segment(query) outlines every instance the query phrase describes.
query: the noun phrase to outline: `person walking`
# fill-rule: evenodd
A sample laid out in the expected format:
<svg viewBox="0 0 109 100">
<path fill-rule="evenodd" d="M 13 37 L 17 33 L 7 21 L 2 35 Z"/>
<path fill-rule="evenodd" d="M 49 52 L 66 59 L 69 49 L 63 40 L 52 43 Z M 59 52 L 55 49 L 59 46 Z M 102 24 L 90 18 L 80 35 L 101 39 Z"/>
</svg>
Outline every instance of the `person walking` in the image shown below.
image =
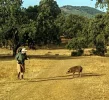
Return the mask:
<svg viewBox="0 0 109 100">
<path fill-rule="evenodd" d="M 17 51 L 19 52 L 17 53 L 15 58 L 17 61 L 17 67 L 18 77 L 17 75 L 18 79 L 23 79 L 24 78 L 25 66 L 25 60 L 27 60 L 28 59 L 26 53 L 27 50 L 25 48 L 21 48 Z"/>
</svg>

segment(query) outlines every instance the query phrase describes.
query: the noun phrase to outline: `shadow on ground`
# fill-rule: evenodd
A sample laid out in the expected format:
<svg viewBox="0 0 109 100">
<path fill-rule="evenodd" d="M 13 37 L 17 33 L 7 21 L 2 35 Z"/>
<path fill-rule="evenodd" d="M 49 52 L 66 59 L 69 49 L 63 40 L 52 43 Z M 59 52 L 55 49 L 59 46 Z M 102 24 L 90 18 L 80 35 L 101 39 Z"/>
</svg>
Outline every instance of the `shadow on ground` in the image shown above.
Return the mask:
<svg viewBox="0 0 109 100">
<path fill-rule="evenodd" d="M 56 60 L 61 60 L 74 59 L 78 59 L 79 58 L 80 59 L 85 58 L 87 57 L 81 56 L 75 57 L 63 55 L 29 55 L 27 56 L 31 59 L 43 59 Z M 1 55 L 0 53 L 0 60 L 7 61 L 14 60 L 16 58 L 11 55 Z"/>
<path fill-rule="evenodd" d="M 82 77 L 82 79 L 86 77 L 88 78 L 89 77 L 98 77 L 106 75 L 104 74 L 90 73 L 83 73 L 81 77 L 78 77 L 78 74 L 75 74 L 75 77 L 73 78 L 72 74 L 68 75 L 61 76 L 57 76 L 44 78 L 26 78 L 23 80 L 9 81 L 5 82 L 1 82 L 0 84 L 5 84 L 12 83 L 16 83 L 29 82 L 44 82 L 48 81 L 46 82 L 50 81 L 54 81 L 58 80 L 56 81 L 63 80 L 68 80 L 79 78 L 81 79 Z"/>
<path fill-rule="evenodd" d="M 0 54 L 0 60 L 5 61 L 9 61 L 14 59 L 16 58 L 11 55 Z"/>
<path fill-rule="evenodd" d="M 76 58 L 75 59 L 78 57 L 74 57 L 62 55 L 29 55 L 28 57 L 31 59 L 43 59 L 56 60 L 64 60 Z"/>
<path fill-rule="evenodd" d="M 91 77 L 96 77 L 94 76 L 98 77 L 96 76 L 102 76 L 106 74 L 102 74 L 92 73 L 83 73 L 81 77 L 78 77 L 78 74 L 75 74 L 74 78 L 73 78 L 72 74 L 63 76 L 58 76 L 45 78 L 35 78 L 28 81 L 29 82 L 41 82 L 46 81 L 59 80 L 66 80 L 73 79 L 78 78 Z M 27 78 L 26 80 L 28 80 Z"/>
</svg>

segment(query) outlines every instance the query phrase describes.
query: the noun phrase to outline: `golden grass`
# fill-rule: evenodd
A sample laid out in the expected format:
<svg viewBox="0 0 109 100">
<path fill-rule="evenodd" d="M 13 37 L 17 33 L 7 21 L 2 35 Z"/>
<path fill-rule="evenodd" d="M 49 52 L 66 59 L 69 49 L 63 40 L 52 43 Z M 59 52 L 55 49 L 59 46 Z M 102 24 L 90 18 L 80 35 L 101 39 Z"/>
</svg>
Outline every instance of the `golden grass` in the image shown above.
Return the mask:
<svg viewBox="0 0 109 100">
<path fill-rule="evenodd" d="M 0 48 L 0 55 L 11 55 L 12 54 L 12 50 L 7 49 L 3 48 L 4 49 Z"/>
<path fill-rule="evenodd" d="M 18 82 L 17 78 L 16 63 L 16 62 L 14 58 L 7 58 L 1 59 L 0 57 L 0 89 L 1 87 L 0 94 L 1 98 L 5 100 L 15 100 L 13 99 L 6 99 L 5 94 L 6 96 L 7 91 L 9 92 L 14 90 L 16 88 L 20 91 L 18 88 L 19 85 L 24 84 L 22 85 L 27 85 L 27 89 L 24 89 L 28 91 L 30 90 L 33 91 L 33 88 L 28 88 L 31 84 L 35 89 L 33 93 L 30 92 L 30 95 L 26 94 L 25 90 L 25 96 L 29 97 L 27 98 L 25 99 L 23 98 L 24 97 L 19 95 L 17 96 L 22 98 L 22 100 L 30 100 L 29 98 L 33 98 L 33 100 L 109 100 L 108 93 L 109 95 L 109 57 L 90 56 L 74 57 L 69 57 L 71 51 L 62 49 L 58 49 L 60 50 L 28 50 L 27 54 L 30 56 L 30 59 L 26 61 L 26 67 L 25 78 L 26 78 L 25 82 L 33 82 L 33 83 L 18 83 L 14 84 L 14 82 Z M 66 71 L 73 65 L 79 65 L 83 66 L 83 73 L 82 78 L 76 78 L 72 79 L 72 76 L 68 75 L 66 75 Z M 4 54 L 11 52 L 10 50 L 6 50 L 0 49 L 0 52 L 5 52 Z M 41 58 L 39 59 L 37 55 L 41 56 L 45 55 L 49 57 L 47 58 Z M 8 85 L 8 82 L 12 82 L 12 84 Z M 36 55 L 36 58 L 31 56 L 32 55 Z M 33 84 L 35 82 L 42 82 L 40 83 Z M 50 59 L 49 56 L 54 56 Z M 54 57 L 58 55 L 55 54 L 59 54 L 58 57 Z M 37 90 L 41 92 L 38 94 Z M 12 94 L 8 94 L 9 97 Z M 16 100 L 20 100 L 17 98 L 16 96 Z M 5 84 L 1 83 L 5 82 Z"/>
</svg>

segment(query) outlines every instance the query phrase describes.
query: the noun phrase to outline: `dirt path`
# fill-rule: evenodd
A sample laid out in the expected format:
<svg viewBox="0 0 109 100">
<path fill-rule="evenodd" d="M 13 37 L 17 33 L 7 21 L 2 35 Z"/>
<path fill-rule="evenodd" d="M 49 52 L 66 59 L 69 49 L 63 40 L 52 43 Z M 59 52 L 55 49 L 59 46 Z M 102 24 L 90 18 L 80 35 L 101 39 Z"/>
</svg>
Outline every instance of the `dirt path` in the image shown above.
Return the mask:
<svg viewBox="0 0 109 100">
<path fill-rule="evenodd" d="M 73 59 L 73 62 L 71 58 L 70 60 L 56 60 L 52 61 L 55 63 L 50 62 L 48 67 L 44 69 L 42 69 L 38 75 L 35 75 L 35 72 L 33 76 L 37 76 L 36 77 L 28 78 L 27 76 L 25 80 L 20 80 L 1 82 L 0 85 L 2 87 L 0 91 L 1 97 L 0 95 L 0 100 L 109 100 L 109 96 L 108 98 L 107 95 L 109 91 L 107 90 L 108 84 L 103 82 L 105 82 L 105 80 L 100 81 L 102 80 L 100 79 L 104 79 L 105 75 L 96 74 L 88 73 L 85 74 L 86 70 L 87 71 L 84 67 L 84 73 L 83 77 L 79 78 L 76 78 L 78 77 L 72 79 L 72 75 L 67 75 L 66 72 L 70 65 L 82 64 L 84 65 L 88 63 L 83 63 L 81 62 L 87 59 Z"/>
</svg>

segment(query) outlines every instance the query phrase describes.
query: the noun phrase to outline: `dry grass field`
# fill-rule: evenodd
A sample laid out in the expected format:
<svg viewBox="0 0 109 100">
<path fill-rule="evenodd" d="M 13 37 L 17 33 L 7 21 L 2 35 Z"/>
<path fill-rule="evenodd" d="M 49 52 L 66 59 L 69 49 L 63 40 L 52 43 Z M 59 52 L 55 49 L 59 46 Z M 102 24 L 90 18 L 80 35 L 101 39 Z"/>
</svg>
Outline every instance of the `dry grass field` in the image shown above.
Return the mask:
<svg viewBox="0 0 109 100">
<path fill-rule="evenodd" d="M 27 54 L 30 58 L 30 59 L 26 61 L 26 70 L 24 80 L 18 80 L 17 77 L 16 62 L 14 58 L 10 56 L 12 53 L 12 51 L 3 49 L 0 49 L 0 100 L 109 100 L 109 57 L 89 56 L 74 57 L 70 57 L 70 52 L 72 51 L 62 49 L 54 50 L 28 50 Z M 77 73 L 74 78 L 72 78 L 72 74 L 66 74 L 67 70 L 72 66 L 74 66 L 75 65 L 79 65 L 83 66 L 83 72 L 82 77 L 78 77 Z"/>
</svg>

